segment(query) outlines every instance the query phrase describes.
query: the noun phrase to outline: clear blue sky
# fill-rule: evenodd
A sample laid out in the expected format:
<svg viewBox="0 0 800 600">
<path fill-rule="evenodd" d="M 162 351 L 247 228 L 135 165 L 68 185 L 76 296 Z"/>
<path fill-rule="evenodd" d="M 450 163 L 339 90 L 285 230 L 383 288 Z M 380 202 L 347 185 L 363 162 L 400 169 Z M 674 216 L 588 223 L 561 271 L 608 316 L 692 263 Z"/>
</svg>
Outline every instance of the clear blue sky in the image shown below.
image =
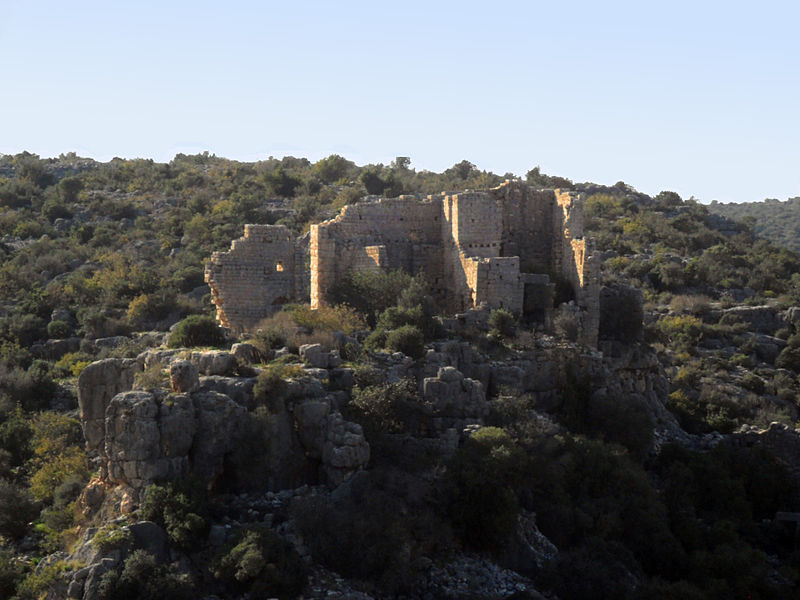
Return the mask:
<svg viewBox="0 0 800 600">
<path fill-rule="evenodd" d="M 522 175 L 537 164 L 547 173 L 610 184 L 622 180 L 649 194 L 668 189 L 705 201 L 744 201 L 800 196 L 800 4 L 793 2 L 648 2 L 370 1 L 106 1 L 0 0 L 0 153 L 34 152 L 47 157 L 70 151 L 105 161 L 115 156 L 168 160 L 177 152 L 207 151 L 242 161 L 289 154 L 316 159 L 337 152 L 359 163 L 388 162 L 398 155 L 411 156 L 413 167 L 439 171 L 465 158 L 483 169 Z"/>
</svg>

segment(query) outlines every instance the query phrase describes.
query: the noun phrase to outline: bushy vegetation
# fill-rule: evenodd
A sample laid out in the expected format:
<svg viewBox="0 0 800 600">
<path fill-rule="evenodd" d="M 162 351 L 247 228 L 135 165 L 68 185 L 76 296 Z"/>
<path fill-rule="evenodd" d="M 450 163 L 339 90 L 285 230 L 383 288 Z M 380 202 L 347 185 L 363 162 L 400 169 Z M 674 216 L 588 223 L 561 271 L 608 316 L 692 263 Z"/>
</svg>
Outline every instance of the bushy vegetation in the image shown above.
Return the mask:
<svg viewBox="0 0 800 600">
<path fill-rule="evenodd" d="M 219 554 L 212 569 L 215 577 L 224 582 L 227 588 L 236 593 L 246 593 L 259 597 L 295 598 L 300 593 L 305 582 L 306 566 L 292 545 L 268 528 L 262 527 L 241 531 Z"/>
<path fill-rule="evenodd" d="M 215 492 L 263 492 L 268 485 L 275 419 L 292 417 L 286 406 L 287 380 L 304 374 L 297 349 L 308 342 L 339 349 L 339 330 L 367 350 L 352 354 L 353 388 L 343 385 L 333 395 L 347 418 L 361 423 L 371 447 L 372 463 L 336 494 L 296 497 L 288 514 L 274 514 L 279 524 L 290 517 L 316 561 L 345 576 L 365 580 L 376 594 L 412 595 L 432 563 L 462 549 L 479 550 L 501 562 L 515 556 L 518 519 L 535 513 L 539 528 L 559 549 L 557 560 L 524 573 L 561 598 L 784 598 L 795 592 L 799 566 L 793 538 L 772 521 L 776 511 L 797 510 L 797 493 L 782 464 L 758 449 L 720 446 L 702 453 L 667 444 L 654 456 L 652 407 L 623 394 L 599 393 L 592 381 L 572 373 L 541 417 L 541 397 L 501 392 L 490 400 L 489 427 L 479 428 L 446 454 L 434 434 L 433 408 L 420 398 L 417 381 L 388 377 L 372 350 L 398 351 L 418 359 L 445 333 L 425 281 L 397 272 L 351 273 L 328 297 L 333 306 L 313 311 L 306 305 L 287 305 L 262 322 L 252 340 L 263 359 L 248 414 Z M 168 164 L 123 159 L 58 171 L 77 157 L 46 161 L 28 153 L 0 159 L 7 177 L 0 179 L 0 534 L 5 549 L 23 543 L 37 558 L 27 564 L 0 547 L 0 597 L 40 598 L 68 566 L 57 562 L 34 570 L 32 562 L 75 539 L 75 503 L 91 472 L 73 410 L 75 379 L 90 361 L 111 356 L 136 356 L 147 345 L 141 340 L 94 342 L 98 339 L 175 326 L 169 337 L 170 346 L 216 346 L 226 343 L 202 286 L 204 260 L 242 234 L 242 223 L 281 223 L 297 234 L 367 194 L 422 193 L 495 186 L 506 178 L 462 161 L 441 173 L 417 172 L 403 156 L 389 165 L 359 166 L 336 154 L 316 162 L 290 157 L 245 164 L 208 155 L 178 155 Z M 746 424 L 766 425 L 775 420 L 794 425 L 799 411 L 800 338 L 792 322 L 759 333 L 731 307 L 743 303 L 783 308 L 800 302 L 800 257 L 757 236 L 759 224 L 719 224 L 702 205 L 666 191 L 651 199 L 621 183 L 608 187 L 584 185 L 587 235 L 594 238 L 606 282 L 633 286 L 644 296 L 644 337 L 637 317 L 601 323 L 604 352 L 638 352 L 640 342 L 654 347 L 669 379 L 668 407 L 688 433 L 732 432 Z M 164 527 L 171 545 L 205 565 L 205 582 L 219 588 L 199 592 L 189 580 L 143 551 L 132 552 L 121 567 L 103 575 L 101 598 L 186 598 L 209 593 L 292 597 L 302 592 L 306 571 L 294 548 L 266 526 L 249 524 L 213 556 L 200 557 L 212 518 L 207 489 L 174 483 L 149 487 L 138 516 Z M 490 314 L 491 333 L 464 333 L 465 356 L 480 351 L 496 361 L 537 348 L 534 333 L 504 309 Z M 106 551 L 128 543 L 122 527 L 105 527 L 95 537 L 96 546 Z M 577 338 L 578 322 L 567 310 L 555 316 L 559 343 Z M 525 175 L 531 185 L 566 188 L 572 181 L 542 173 L 537 166 Z M 139 377 L 139 387 L 162 387 L 164 373 L 158 368 Z M 639 310 L 638 291 L 613 307 L 628 316 Z M 430 376 L 418 360 L 408 375 Z M 460 432 L 466 424 L 455 420 L 446 426 Z M 273 360 L 275 351 L 285 345 L 290 353 Z M 558 299 L 568 299 L 556 278 Z"/>
<path fill-rule="evenodd" d="M 189 550 L 204 539 L 208 530 L 207 518 L 206 495 L 196 483 L 189 481 L 185 481 L 180 484 L 170 483 L 163 486 L 153 485 L 147 488 L 145 498 L 141 505 L 140 516 L 143 520 L 150 520 L 164 528 L 171 541 L 180 547 Z"/>
<path fill-rule="evenodd" d="M 169 343 L 170 347 L 221 346 L 224 342 L 224 336 L 219 326 L 213 317 L 202 315 L 192 315 L 179 322 L 170 336 Z"/>
</svg>

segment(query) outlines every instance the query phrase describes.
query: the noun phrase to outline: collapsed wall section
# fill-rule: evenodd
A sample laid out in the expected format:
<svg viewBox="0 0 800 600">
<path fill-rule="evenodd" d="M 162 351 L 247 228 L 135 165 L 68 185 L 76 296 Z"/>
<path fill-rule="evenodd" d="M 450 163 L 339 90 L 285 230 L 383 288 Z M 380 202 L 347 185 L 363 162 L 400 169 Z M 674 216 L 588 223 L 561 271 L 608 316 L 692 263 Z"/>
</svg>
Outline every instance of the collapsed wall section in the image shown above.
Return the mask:
<svg viewBox="0 0 800 600">
<path fill-rule="evenodd" d="M 247 224 L 243 238 L 233 241 L 229 252 L 215 252 L 205 267 L 205 280 L 210 286 L 212 299 L 217 308 L 217 318 L 222 325 L 237 331 L 250 330 L 257 322 L 278 309 L 285 303 L 296 300 L 301 295 L 304 266 L 304 254 L 301 243 L 296 242 L 290 230 L 282 226 Z"/>
</svg>

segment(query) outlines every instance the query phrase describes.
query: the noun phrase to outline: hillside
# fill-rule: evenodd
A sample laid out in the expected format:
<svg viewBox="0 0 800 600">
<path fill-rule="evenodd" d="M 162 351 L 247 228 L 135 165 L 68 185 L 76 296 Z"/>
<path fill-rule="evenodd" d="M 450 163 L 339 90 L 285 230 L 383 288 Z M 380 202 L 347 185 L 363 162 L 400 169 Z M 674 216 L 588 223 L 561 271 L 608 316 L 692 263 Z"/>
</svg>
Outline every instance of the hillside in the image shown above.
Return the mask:
<svg viewBox="0 0 800 600">
<path fill-rule="evenodd" d="M 768 199 L 761 202 L 727 203 L 712 202 L 708 207 L 711 212 L 737 221 L 744 222 L 749 219 L 755 233 L 759 236 L 798 252 L 800 248 L 800 198 L 791 198 L 785 201 Z"/>
<path fill-rule="evenodd" d="M 244 164 L 211 155 L 177 156 L 169 163 L 115 159 L 105 164 L 72 155 L 47 160 L 28 154 L 0 157 L 0 597 L 17 598 L 471 598 L 796 598 L 800 579 L 794 513 L 800 511 L 800 436 L 795 428 L 800 412 L 800 255 L 755 235 L 752 229 L 666 191 L 652 198 L 625 185 L 603 186 L 528 171 L 526 183 L 537 188 L 573 188 L 581 193 L 585 230 L 601 275 L 599 342 L 582 345 L 568 288 L 555 272 L 552 323 L 529 323 L 502 309 L 444 313 L 425 279 L 395 270 L 353 275 L 337 287 L 339 304 L 312 311 L 307 304 L 287 304 L 245 335 L 218 327 L 203 271 L 208 259 L 242 235 L 244 224 L 282 224 L 301 240 L 310 226 L 367 197 L 488 189 L 510 179 L 462 161 L 441 173 L 415 170 L 403 156 L 388 165 L 359 166 L 336 154 L 316 162 L 291 157 Z"/>
</svg>

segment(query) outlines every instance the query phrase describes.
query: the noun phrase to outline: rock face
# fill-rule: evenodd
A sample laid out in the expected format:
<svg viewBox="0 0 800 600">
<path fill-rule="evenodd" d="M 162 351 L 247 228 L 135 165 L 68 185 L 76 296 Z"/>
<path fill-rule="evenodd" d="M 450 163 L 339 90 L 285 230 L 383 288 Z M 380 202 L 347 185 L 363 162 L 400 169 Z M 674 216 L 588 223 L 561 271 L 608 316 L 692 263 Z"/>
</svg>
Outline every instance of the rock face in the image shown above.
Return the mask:
<svg viewBox="0 0 800 600">
<path fill-rule="evenodd" d="M 109 404 L 104 423 L 104 445 L 101 455 L 105 461 L 106 476 L 111 483 L 127 485 L 137 491 L 156 481 L 173 479 L 192 473 L 210 483 L 221 474 L 224 457 L 234 447 L 238 425 L 246 410 L 226 396 L 212 392 L 196 392 L 192 394 L 162 394 L 139 391 L 128 391 L 116 395 Z"/>
<path fill-rule="evenodd" d="M 337 486 L 357 471 L 366 467 L 370 456 L 370 449 L 360 425 L 346 421 L 338 411 L 332 409 L 330 398 L 316 400 L 310 399 L 293 406 L 293 418 L 298 437 L 309 458 L 320 461 L 321 467 L 327 483 L 332 486 Z"/>
<path fill-rule="evenodd" d="M 80 412 L 80 417 L 88 449 L 93 450 L 101 449 L 105 434 L 105 415 L 107 406 L 113 397 L 118 393 L 132 389 L 135 374 L 142 370 L 142 364 L 134 359 L 118 359 L 112 358 L 91 363 L 81 373 L 78 380 L 78 401 Z"/>
<path fill-rule="evenodd" d="M 740 321 L 748 324 L 750 330 L 759 333 L 773 335 L 779 329 L 786 327 L 792 314 L 789 311 L 783 312 L 772 306 L 765 305 L 763 306 L 738 306 L 730 308 L 724 311 L 722 319 L 734 322 Z"/>
<path fill-rule="evenodd" d="M 472 379 L 465 378 L 463 374 L 452 366 L 440 368 L 436 377 L 425 378 L 423 384 L 423 399 L 432 406 L 434 416 L 433 423 L 437 431 L 443 431 L 450 428 L 463 429 L 467 424 L 483 423 L 483 419 L 488 415 L 489 405 L 486 401 L 484 389 L 481 383 Z"/>
</svg>

